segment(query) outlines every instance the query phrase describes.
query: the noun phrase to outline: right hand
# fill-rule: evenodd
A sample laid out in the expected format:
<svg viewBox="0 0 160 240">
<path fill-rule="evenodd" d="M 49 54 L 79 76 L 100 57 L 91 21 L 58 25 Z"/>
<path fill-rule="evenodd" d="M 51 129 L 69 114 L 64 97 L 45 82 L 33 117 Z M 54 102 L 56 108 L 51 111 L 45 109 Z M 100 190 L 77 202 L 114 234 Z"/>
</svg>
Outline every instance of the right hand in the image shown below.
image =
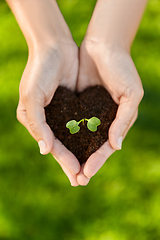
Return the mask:
<svg viewBox="0 0 160 240">
<path fill-rule="evenodd" d="M 77 186 L 76 174 L 80 171 L 80 165 L 78 161 L 74 155 L 58 140 L 54 137 L 53 133 L 50 128 L 46 122 L 44 107 L 48 105 L 53 97 L 56 90 L 59 85 L 62 85 L 74 91 L 76 87 L 77 78 L 78 72 L 78 48 L 75 43 L 60 43 L 39 46 L 34 49 L 30 49 L 28 61 L 21 80 L 20 87 L 20 97 L 18 106 L 17 111 L 17 117 L 20 122 L 24 125 L 33 137 L 39 144 L 41 149 L 41 153 L 44 154 L 51 152 L 55 159 L 57 160 L 68 177 L 70 181 L 73 186 Z"/>
<path fill-rule="evenodd" d="M 109 128 L 108 141 L 103 144 L 100 148 L 89 157 L 84 166 L 83 170 L 84 171 L 77 175 L 77 180 L 79 184 L 85 179 L 85 176 L 90 178 L 96 174 L 97 172 L 103 165 L 111 154 L 113 154 L 115 150 L 121 149 L 122 140 L 124 139 L 127 133 L 135 121 L 137 117 L 139 104 L 143 96 L 143 90 L 141 81 L 135 66 L 131 57 L 128 51 L 120 46 L 109 46 L 101 41 L 97 42 L 86 40 L 81 44 L 80 55 L 80 62 L 79 75 L 77 85 L 78 90 L 81 91 L 88 87 L 96 85 L 101 85 L 106 88 L 118 106 L 116 117 Z"/>
</svg>

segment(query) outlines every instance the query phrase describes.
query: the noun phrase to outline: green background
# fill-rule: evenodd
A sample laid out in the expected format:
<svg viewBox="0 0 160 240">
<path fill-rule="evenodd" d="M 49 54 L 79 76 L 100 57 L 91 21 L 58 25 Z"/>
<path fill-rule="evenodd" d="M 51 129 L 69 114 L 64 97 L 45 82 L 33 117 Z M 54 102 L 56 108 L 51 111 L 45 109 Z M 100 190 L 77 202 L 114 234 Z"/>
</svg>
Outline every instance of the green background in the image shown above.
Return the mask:
<svg viewBox="0 0 160 240">
<path fill-rule="evenodd" d="M 0 5 L 0 240 L 25 240 L 29 239 L 38 240 L 63 240 L 136 240 L 160 240 L 160 4 L 159 0 L 150 0 L 144 15 L 137 35 L 132 48 L 132 56 L 143 83 L 145 94 L 139 108 L 139 117 L 127 136 L 123 144 L 123 149 L 111 156 L 100 171 L 91 180 L 88 186 L 73 188 L 57 163 L 50 155 L 44 156 L 40 155 L 37 144 L 22 125 L 16 119 L 16 109 L 18 102 L 18 90 L 19 82 L 27 60 L 27 46 L 24 38 L 13 15 L 5 2 L 1 0 Z M 76 43 L 80 46 L 96 0 L 58 0 L 59 5 L 71 30 Z"/>
</svg>

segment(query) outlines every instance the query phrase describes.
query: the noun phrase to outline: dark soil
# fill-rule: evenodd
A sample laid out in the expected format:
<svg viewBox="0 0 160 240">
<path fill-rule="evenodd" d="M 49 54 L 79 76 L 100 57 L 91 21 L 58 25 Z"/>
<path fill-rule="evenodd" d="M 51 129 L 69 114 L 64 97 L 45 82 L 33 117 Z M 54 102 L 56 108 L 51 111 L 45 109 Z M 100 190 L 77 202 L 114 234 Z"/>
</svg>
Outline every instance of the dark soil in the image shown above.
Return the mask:
<svg viewBox="0 0 160 240">
<path fill-rule="evenodd" d="M 46 116 L 46 120 L 53 132 L 56 138 L 58 138 L 77 158 L 81 164 L 85 162 L 89 157 L 93 153 L 108 139 L 108 130 L 110 126 L 116 115 L 117 109 L 117 105 L 112 99 L 110 95 L 107 90 L 100 86 L 94 86 L 86 89 L 80 93 L 74 93 L 64 87 L 58 87 L 53 98 L 51 102 L 45 109 Z M 70 134 L 69 130 L 66 126 L 66 123 L 71 120 L 79 121 L 84 118 L 88 119 L 92 117 L 97 117 L 101 120 L 101 124 L 98 128 L 96 132 L 91 132 L 87 127 L 87 122 L 83 125 L 82 121 L 80 124 L 80 131 L 75 134 Z"/>
</svg>

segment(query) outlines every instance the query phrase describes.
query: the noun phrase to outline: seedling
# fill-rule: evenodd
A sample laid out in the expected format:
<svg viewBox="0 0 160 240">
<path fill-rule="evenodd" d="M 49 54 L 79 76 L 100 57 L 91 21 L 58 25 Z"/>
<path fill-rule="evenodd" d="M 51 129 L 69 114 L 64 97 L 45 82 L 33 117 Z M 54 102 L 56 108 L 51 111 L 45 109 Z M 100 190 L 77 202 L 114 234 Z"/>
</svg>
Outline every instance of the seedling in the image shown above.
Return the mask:
<svg viewBox="0 0 160 240">
<path fill-rule="evenodd" d="M 73 134 L 77 133 L 80 129 L 79 124 L 82 122 L 84 125 L 84 121 L 87 121 L 87 126 L 89 130 L 93 132 L 97 131 L 97 128 L 101 123 L 100 119 L 96 117 L 93 117 L 89 119 L 85 119 L 87 118 L 80 120 L 78 123 L 76 120 L 72 120 L 68 122 L 67 122 L 66 126 L 70 131 L 71 134 Z"/>
</svg>

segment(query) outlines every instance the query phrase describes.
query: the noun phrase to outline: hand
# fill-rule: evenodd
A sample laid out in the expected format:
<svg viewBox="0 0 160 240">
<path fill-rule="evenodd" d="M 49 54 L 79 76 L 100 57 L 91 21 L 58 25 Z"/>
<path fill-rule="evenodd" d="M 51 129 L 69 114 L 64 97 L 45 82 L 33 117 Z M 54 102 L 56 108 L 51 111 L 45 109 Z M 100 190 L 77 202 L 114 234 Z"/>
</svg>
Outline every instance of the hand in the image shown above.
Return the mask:
<svg viewBox="0 0 160 240">
<path fill-rule="evenodd" d="M 41 1 L 37 0 L 32 1 L 32 0 L 23 1 L 19 0 L 6 0 L 15 16 L 18 23 L 23 33 L 29 48 L 29 56 L 27 64 L 20 83 L 20 97 L 17 112 L 17 117 L 21 123 L 25 126 L 39 144 L 41 153 L 44 154 L 51 152 L 57 160 L 70 180 L 72 185 L 77 186 L 76 174 L 80 171 L 80 164 L 74 155 L 63 146 L 61 142 L 54 138 L 53 134 L 46 122 L 44 109 L 50 102 L 58 86 L 62 85 L 67 87 L 74 91 L 76 86 L 78 71 L 78 49 L 73 39 L 69 29 L 61 13 L 56 1 L 50 0 Z"/>
<path fill-rule="evenodd" d="M 100 42 L 96 42 L 84 40 L 81 46 L 80 51 L 80 63 L 79 76 L 77 86 L 79 91 L 81 91 L 87 87 L 95 85 L 102 85 L 108 90 L 112 97 L 115 102 L 119 105 L 116 117 L 110 127 L 109 132 L 109 140 L 94 153 L 90 156 L 83 168 L 83 173 L 77 176 L 77 180 L 80 185 L 81 183 L 86 176 L 90 178 L 98 171 L 105 162 L 110 155 L 116 150 L 121 149 L 122 141 L 125 137 L 128 131 L 136 120 L 138 112 L 138 106 L 143 96 L 143 90 L 140 78 L 137 72 L 136 68 L 128 51 L 121 47 L 117 46 L 109 46 L 105 43 Z"/>
<path fill-rule="evenodd" d="M 59 43 L 61 42 L 51 45 L 44 45 L 36 47 L 36 49 L 30 49 L 28 61 L 21 80 L 20 87 L 20 97 L 18 106 L 17 111 L 17 117 L 20 122 L 27 128 L 30 133 L 40 145 L 41 153 L 44 154 L 51 152 L 57 160 L 69 178 L 73 186 L 77 186 L 76 175 L 80 170 L 80 165 L 78 161 L 75 156 L 60 143 L 54 136 L 49 126 L 47 125 L 45 117 L 44 107 L 49 104 L 58 86 L 61 85 L 65 86 L 74 91 L 76 87 L 77 78 L 78 72 L 78 49 L 75 43 Z"/>
</svg>

